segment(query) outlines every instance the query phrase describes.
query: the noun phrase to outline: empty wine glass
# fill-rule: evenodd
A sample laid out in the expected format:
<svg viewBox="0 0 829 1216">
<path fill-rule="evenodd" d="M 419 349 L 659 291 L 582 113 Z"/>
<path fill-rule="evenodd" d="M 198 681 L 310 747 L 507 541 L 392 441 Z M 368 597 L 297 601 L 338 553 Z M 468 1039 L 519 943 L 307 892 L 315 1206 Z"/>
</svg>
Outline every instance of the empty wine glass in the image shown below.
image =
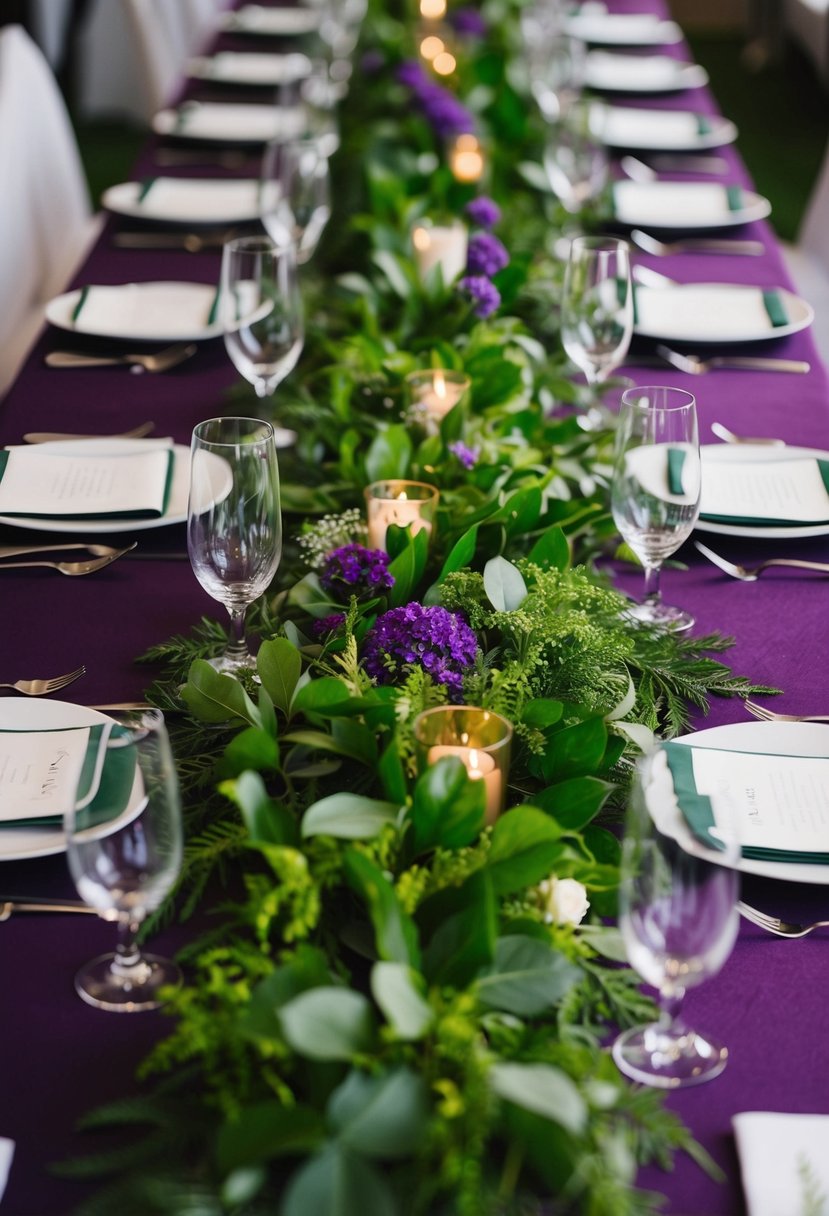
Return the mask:
<svg viewBox="0 0 829 1216">
<path fill-rule="evenodd" d="M 629 248 L 626 242 L 615 238 L 580 236 L 572 240 L 564 280 L 561 309 L 561 335 L 564 348 L 569 357 L 584 373 L 589 384 L 595 385 L 605 380 L 622 362 L 629 347 L 633 328 L 633 308 Z"/>
<path fill-rule="evenodd" d="M 253 385 L 259 398 L 270 397 L 297 364 L 303 348 L 304 338 L 302 305 L 298 281 L 296 245 L 287 237 L 278 241 L 263 235 L 237 238 L 227 242 L 223 247 L 219 308 L 226 350 L 240 374 Z M 277 446 L 287 446 L 297 438 L 292 431 L 277 430 Z"/>
<path fill-rule="evenodd" d="M 693 395 L 681 389 L 657 386 L 632 388 L 623 393 L 617 426 L 614 465 L 611 489 L 612 516 L 621 535 L 641 561 L 645 571 L 645 594 L 642 602 L 629 608 L 632 618 L 677 631 L 690 628 L 695 620 L 688 612 L 663 604 L 659 585 L 661 565 L 690 535 L 699 513 L 701 474 L 696 404 Z"/>
<path fill-rule="evenodd" d="M 309 260 L 315 251 L 331 213 L 330 177 L 325 135 L 311 135 L 297 140 L 269 143 L 263 156 L 261 181 L 262 221 L 268 234 L 277 245 L 294 244 L 297 261 L 301 265 Z"/>
<path fill-rule="evenodd" d="M 255 669 L 255 660 L 249 652 L 245 638 L 245 619 L 247 607 L 269 588 L 278 567 L 282 549 L 282 530 L 278 465 L 274 430 L 270 423 L 256 419 L 227 417 L 210 419 L 197 425 L 192 436 L 187 540 L 190 559 L 196 578 L 209 595 L 226 607 L 231 617 L 231 636 L 226 652 L 211 663 L 217 670 L 230 674 Z"/>
<path fill-rule="evenodd" d="M 181 863 L 182 843 L 180 795 L 176 771 L 162 714 L 155 709 L 120 717 L 101 736 L 97 759 L 100 776 L 97 792 L 91 800 L 76 795 L 75 804 L 65 815 L 68 867 L 81 898 L 105 920 L 117 922 L 119 937 L 115 952 L 99 956 L 80 969 L 75 978 L 75 988 L 87 1003 L 107 1011 L 132 1012 L 158 1008 L 162 988 L 181 983 L 181 972 L 173 961 L 141 951 L 135 939 L 144 918 L 161 904 L 176 880 Z M 88 781 L 84 775 L 82 788 L 86 794 Z"/>
<path fill-rule="evenodd" d="M 689 1028 L 681 1018 L 681 1007 L 686 990 L 719 972 L 731 952 L 738 932 L 738 844 L 733 833 L 721 831 L 717 861 L 683 852 L 665 820 L 678 812 L 664 751 L 657 750 L 639 762 L 628 808 L 622 849 L 619 924 L 631 966 L 659 992 L 660 1016 L 656 1022 L 628 1030 L 616 1039 L 611 1053 L 620 1070 L 638 1082 L 667 1089 L 695 1084 L 716 1077 L 726 1067 L 728 1048 Z"/>
<path fill-rule="evenodd" d="M 582 94 L 586 64 L 586 46 L 581 41 L 548 27 L 545 35 L 536 42 L 534 50 L 529 53 L 527 59 L 531 90 L 545 122 L 555 123 L 566 117 Z"/>
</svg>

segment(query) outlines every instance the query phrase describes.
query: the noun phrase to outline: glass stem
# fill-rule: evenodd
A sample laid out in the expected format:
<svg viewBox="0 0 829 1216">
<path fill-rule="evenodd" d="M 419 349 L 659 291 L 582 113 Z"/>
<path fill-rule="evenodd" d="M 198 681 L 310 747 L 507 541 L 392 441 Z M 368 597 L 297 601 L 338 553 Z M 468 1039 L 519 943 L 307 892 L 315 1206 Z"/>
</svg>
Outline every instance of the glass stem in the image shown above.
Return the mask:
<svg viewBox="0 0 829 1216">
<path fill-rule="evenodd" d="M 225 657 L 232 663 L 244 662 L 248 656 L 248 651 L 245 638 L 245 628 L 246 606 L 241 607 L 229 607 L 230 623 L 230 638 Z"/>
<path fill-rule="evenodd" d="M 682 1029 L 683 1023 L 681 1015 L 685 994 L 685 988 L 670 984 L 663 987 L 660 991 L 659 1004 L 660 1010 L 658 1022 L 659 1029 L 663 1031 Z"/>
<path fill-rule="evenodd" d="M 137 981 L 144 968 L 143 960 L 136 940 L 140 925 L 140 921 L 133 919 L 118 919 L 118 938 L 114 956 L 111 965 L 111 970 L 121 981 L 133 979 Z"/>
<path fill-rule="evenodd" d="M 645 582 L 644 591 L 644 602 L 657 604 L 661 601 L 660 580 L 661 564 L 652 565 L 645 562 L 644 567 L 644 578 Z"/>
</svg>

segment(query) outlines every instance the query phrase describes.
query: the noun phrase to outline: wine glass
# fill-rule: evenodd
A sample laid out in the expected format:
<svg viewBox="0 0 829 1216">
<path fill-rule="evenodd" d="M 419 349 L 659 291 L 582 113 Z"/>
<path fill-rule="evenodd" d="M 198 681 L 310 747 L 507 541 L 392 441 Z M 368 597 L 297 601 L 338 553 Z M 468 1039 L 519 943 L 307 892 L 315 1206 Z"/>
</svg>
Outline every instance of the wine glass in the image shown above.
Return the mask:
<svg viewBox="0 0 829 1216">
<path fill-rule="evenodd" d="M 584 42 L 553 29 L 537 42 L 534 50 L 528 54 L 528 67 L 531 90 L 545 122 L 555 123 L 566 117 L 581 95 L 583 87 L 586 64 L 586 48 Z"/>
<path fill-rule="evenodd" d="M 177 880 L 182 854 L 181 808 L 178 781 L 163 716 L 157 709 L 120 717 L 104 730 L 98 747 L 99 783 L 94 799 L 80 798 L 81 787 L 86 794 L 88 780 L 84 777 L 65 819 L 68 866 L 80 897 L 104 919 L 118 923 L 118 942 L 115 952 L 99 956 L 80 969 L 75 978 L 75 989 L 88 1004 L 107 1011 L 134 1012 L 157 1008 L 161 1003 L 161 988 L 181 984 L 181 972 L 173 961 L 140 951 L 136 939 L 142 920 L 159 906 Z"/>
<path fill-rule="evenodd" d="M 575 104 L 570 112 L 559 120 L 551 123 L 543 154 L 543 165 L 551 188 L 568 214 L 574 216 L 601 193 L 607 183 L 608 165 L 606 148 L 598 137 L 592 121 L 590 109 Z"/>
<path fill-rule="evenodd" d="M 226 349 L 237 370 L 252 384 L 259 398 L 270 397 L 297 364 L 303 348 L 304 336 L 302 306 L 298 280 L 296 246 L 287 236 L 278 241 L 264 235 L 241 237 L 228 241 L 223 247 L 219 301 L 218 305 Z M 287 446 L 296 439 L 293 431 L 277 430 L 277 446 Z"/>
<path fill-rule="evenodd" d="M 189 556 L 196 578 L 209 595 L 226 606 L 231 618 L 231 637 L 225 653 L 210 663 L 220 672 L 234 674 L 256 668 L 245 639 L 246 608 L 268 589 L 275 575 L 283 548 L 278 465 L 274 429 L 266 420 L 228 417 L 207 420 L 197 425 L 192 435 L 187 537 Z"/>
<path fill-rule="evenodd" d="M 561 333 L 563 346 L 570 359 L 584 372 L 589 384 L 598 385 L 623 361 L 629 347 L 633 328 L 633 297 L 631 279 L 629 245 L 618 238 L 579 236 L 572 240 L 564 280 L 561 310 Z"/>
<path fill-rule="evenodd" d="M 721 849 L 715 860 L 685 852 L 670 831 L 669 816 L 679 814 L 664 752 L 658 749 L 639 762 L 629 803 L 622 849 L 619 924 L 631 965 L 659 994 L 660 1016 L 656 1022 L 627 1030 L 616 1039 L 611 1053 L 620 1070 L 638 1082 L 667 1089 L 695 1084 L 716 1077 L 726 1067 L 728 1048 L 689 1028 L 680 1015 L 685 991 L 717 973 L 729 956 L 737 936 L 739 916 L 737 911 L 739 847 L 733 832 L 719 831 Z"/>
<path fill-rule="evenodd" d="M 699 513 L 701 473 L 696 403 L 692 394 L 680 389 L 659 386 L 628 389 L 622 396 L 617 428 L 611 492 L 612 515 L 621 535 L 641 561 L 645 571 L 645 594 L 642 602 L 628 609 L 630 617 L 676 631 L 689 629 L 695 619 L 685 611 L 663 604 L 659 584 L 661 565 L 690 535 Z"/>
<path fill-rule="evenodd" d="M 331 213 L 329 164 L 326 152 L 328 135 L 309 136 L 286 142 L 274 141 L 268 145 L 263 157 L 261 179 L 262 221 L 270 237 L 279 245 L 294 244 L 298 264 L 305 264 L 314 253 Z"/>
</svg>

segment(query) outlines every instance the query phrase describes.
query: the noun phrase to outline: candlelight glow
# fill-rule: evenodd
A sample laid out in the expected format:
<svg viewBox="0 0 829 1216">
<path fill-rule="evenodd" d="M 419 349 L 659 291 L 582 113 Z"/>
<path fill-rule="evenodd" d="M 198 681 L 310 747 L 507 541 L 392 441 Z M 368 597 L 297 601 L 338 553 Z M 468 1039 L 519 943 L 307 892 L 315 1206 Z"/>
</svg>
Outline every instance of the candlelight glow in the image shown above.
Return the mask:
<svg viewBox="0 0 829 1216">
<path fill-rule="evenodd" d="M 440 398 L 445 398 L 447 395 L 446 381 L 442 371 L 439 368 L 435 373 L 433 385 L 436 396 Z"/>
<path fill-rule="evenodd" d="M 436 35 L 428 35 L 421 41 L 420 48 L 420 52 L 423 58 L 429 60 L 433 61 L 433 66 L 439 71 L 434 61 L 439 57 L 446 54 L 444 41 Z M 453 66 L 452 70 L 454 70 L 454 58 L 453 60 Z"/>
<path fill-rule="evenodd" d="M 420 11 L 421 15 L 424 19 L 435 20 L 441 19 L 446 13 L 446 0 L 420 0 Z"/>
<path fill-rule="evenodd" d="M 450 153 L 449 160 L 451 170 L 456 180 L 464 182 L 474 182 L 480 179 L 484 170 L 484 159 L 478 139 L 472 134 L 460 134 L 457 139 Z"/>
<path fill-rule="evenodd" d="M 443 50 L 433 58 L 432 63 L 433 68 L 438 75 L 446 76 L 450 75 L 455 71 L 456 65 L 456 59 L 450 52 Z"/>
<path fill-rule="evenodd" d="M 413 230 L 412 239 L 415 249 L 424 252 L 429 249 L 431 241 L 428 230 L 422 227 L 418 227 Z"/>
</svg>

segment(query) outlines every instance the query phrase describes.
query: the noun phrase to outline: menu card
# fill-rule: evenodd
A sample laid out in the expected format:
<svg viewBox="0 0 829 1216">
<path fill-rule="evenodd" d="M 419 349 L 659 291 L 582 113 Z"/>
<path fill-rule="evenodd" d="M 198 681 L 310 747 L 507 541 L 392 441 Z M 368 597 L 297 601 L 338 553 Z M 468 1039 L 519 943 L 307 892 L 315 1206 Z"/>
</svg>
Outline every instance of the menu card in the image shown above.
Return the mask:
<svg viewBox="0 0 829 1216">
<path fill-rule="evenodd" d="M 112 724 L 104 723 L 95 726 L 31 732 L 0 731 L 0 824 L 43 824 L 59 822 L 77 797 L 76 805 L 86 805 L 97 792 L 104 750 L 101 745 L 109 733 Z"/>
<path fill-rule="evenodd" d="M 13 447 L 0 452 L 0 515 L 51 518 L 91 519 L 104 518 L 153 518 L 162 516 L 167 509 L 174 470 L 173 448 L 154 446 L 133 452 L 79 453 L 70 445 L 64 453 L 45 452 L 37 447 Z"/>
<path fill-rule="evenodd" d="M 141 183 L 137 201 L 147 218 L 174 219 L 192 223 L 229 219 L 248 219 L 259 215 L 259 181 L 255 179 L 233 180 L 211 179 L 181 179 L 160 176 Z"/>
<path fill-rule="evenodd" d="M 634 290 L 636 326 L 646 333 L 705 341 L 737 340 L 754 337 L 772 336 L 775 328 L 790 323 L 783 296 L 779 292 L 748 286 L 724 284 L 694 284 L 653 287 L 637 284 Z"/>
<path fill-rule="evenodd" d="M 735 1115 L 732 1120 L 739 1157 L 743 1187 L 749 1216 L 814 1215 L 824 1212 L 829 1191 L 829 1157 L 826 1150 L 829 1139 L 829 1116 L 820 1114 L 750 1111 Z"/>
<path fill-rule="evenodd" d="M 704 459 L 704 473 L 700 517 L 713 522 L 783 526 L 801 524 L 818 524 L 829 522 L 829 461 L 812 458 L 796 458 L 780 460 L 731 461 Z"/>
<path fill-rule="evenodd" d="M 102 336 L 127 337 L 143 340 L 160 340 L 159 335 L 164 335 L 170 340 L 198 335 L 215 322 L 217 290 L 209 285 L 186 282 L 167 281 L 156 283 L 137 283 L 108 286 L 83 286 L 71 315 L 74 330 Z"/>
<path fill-rule="evenodd" d="M 739 188 L 727 187 L 718 183 L 696 182 L 656 182 L 620 181 L 613 185 L 614 211 L 619 222 L 634 224 L 675 227 L 703 224 L 724 224 L 730 222 L 731 213 L 740 210 L 743 205 L 743 196 Z"/>
<path fill-rule="evenodd" d="M 718 834 L 726 833 L 738 836 L 744 857 L 761 860 L 829 864 L 829 757 L 770 754 L 732 751 L 665 742 L 663 748 L 671 774 L 679 807 L 693 835 L 707 846 L 719 850 Z"/>
</svg>

